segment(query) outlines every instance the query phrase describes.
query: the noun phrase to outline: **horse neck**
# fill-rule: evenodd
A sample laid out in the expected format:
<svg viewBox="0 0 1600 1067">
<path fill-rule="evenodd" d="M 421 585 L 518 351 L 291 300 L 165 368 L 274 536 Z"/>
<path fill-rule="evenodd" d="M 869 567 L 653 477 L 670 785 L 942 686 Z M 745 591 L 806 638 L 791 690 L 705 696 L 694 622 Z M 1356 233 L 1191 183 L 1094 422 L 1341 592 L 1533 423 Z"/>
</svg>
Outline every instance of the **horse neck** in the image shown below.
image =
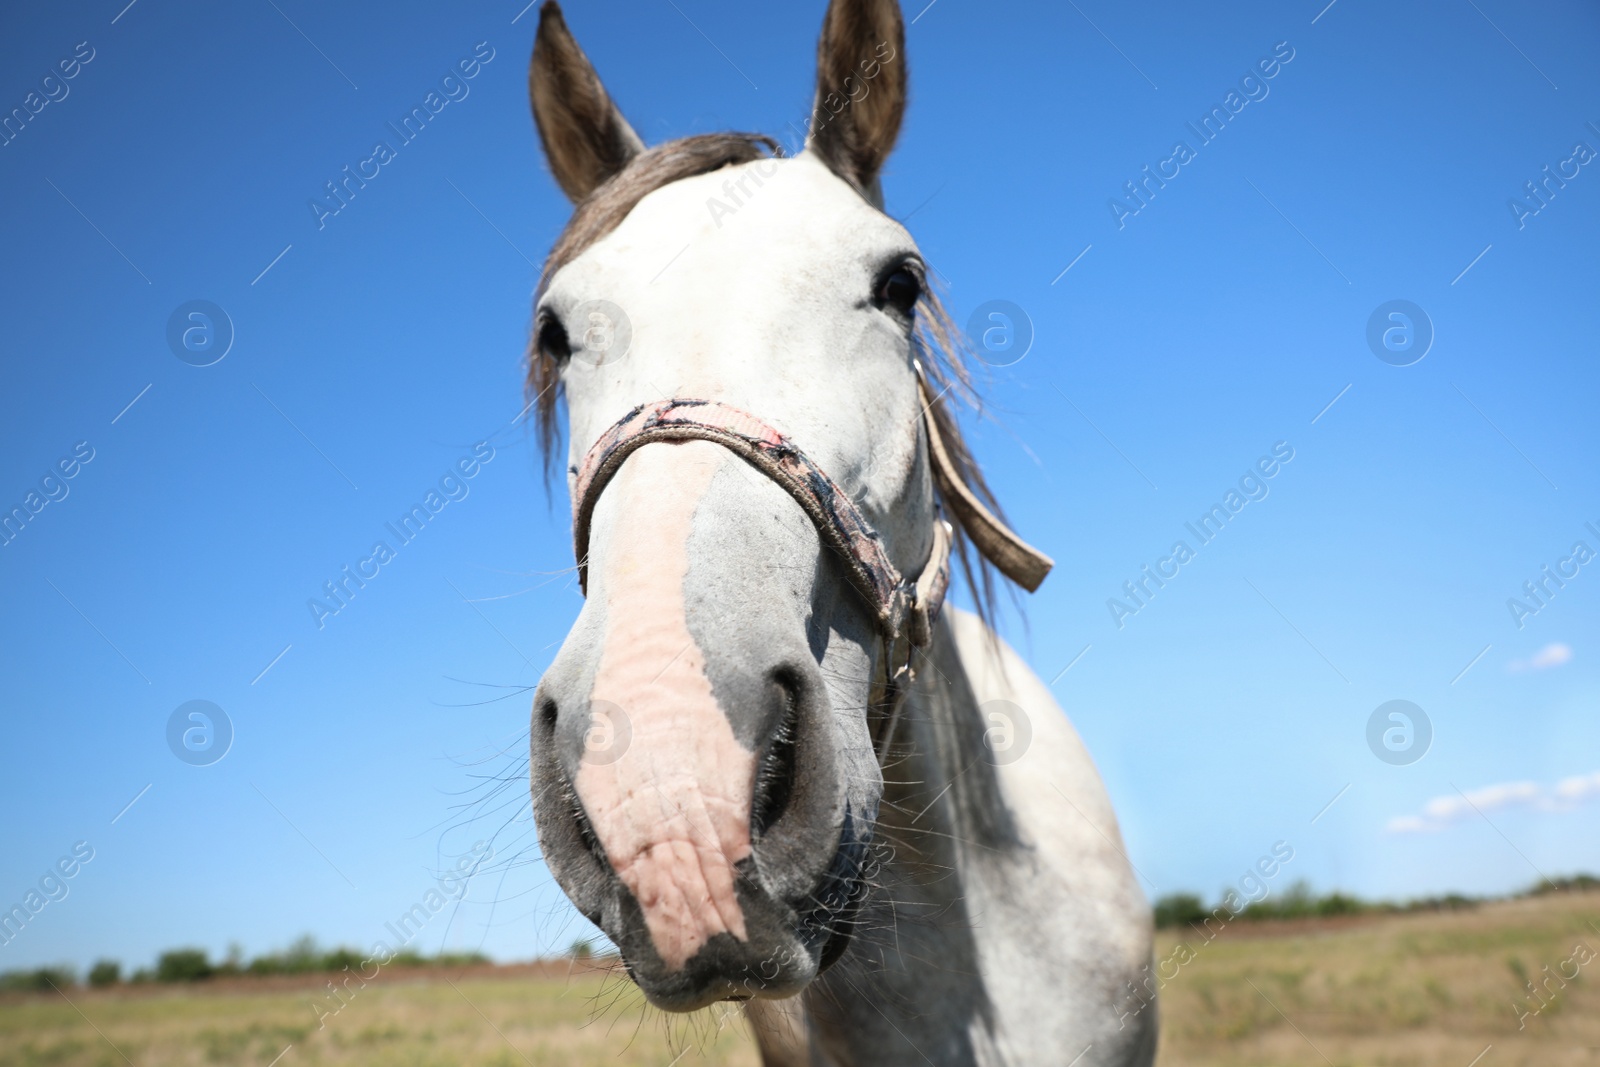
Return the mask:
<svg viewBox="0 0 1600 1067">
<path fill-rule="evenodd" d="M 990 725 L 985 719 L 948 623 L 940 623 L 930 649 L 916 656 L 917 679 L 907 698 L 884 762 L 885 790 L 878 823 L 879 833 L 902 865 L 930 865 L 948 870 L 1018 845 L 1017 829 L 983 736 Z"/>
<path fill-rule="evenodd" d="M 969 910 L 968 895 L 982 865 L 997 863 L 1018 847 L 1017 830 L 984 745 L 985 723 L 948 622 L 939 625 L 927 654 L 916 656 L 917 679 L 901 710 L 884 759 L 884 789 L 874 840 L 874 859 L 864 874 L 869 887 L 853 924 L 853 944 L 836 965 L 805 993 L 806 1009 L 823 1048 L 842 1063 L 920 1063 L 926 1057 L 906 1058 L 911 1049 L 968 1050 L 945 1058 L 952 1062 L 971 1063 L 971 1035 L 993 1025 L 994 1012 L 984 980 L 978 939 L 992 934 Z"/>
</svg>

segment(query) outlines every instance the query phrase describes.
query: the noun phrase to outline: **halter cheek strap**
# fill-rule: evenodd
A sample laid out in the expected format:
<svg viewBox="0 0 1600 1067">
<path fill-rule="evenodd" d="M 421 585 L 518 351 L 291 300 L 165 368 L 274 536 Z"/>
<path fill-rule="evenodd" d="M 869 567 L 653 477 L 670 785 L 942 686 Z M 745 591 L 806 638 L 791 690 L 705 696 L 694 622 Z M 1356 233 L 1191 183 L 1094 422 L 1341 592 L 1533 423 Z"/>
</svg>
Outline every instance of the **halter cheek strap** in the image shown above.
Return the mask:
<svg viewBox="0 0 1600 1067">
<path fill-rule="evenodd" d="M 949 582 L 950 528 L 942 521 L 935 521 L 930 555 L 916 579 L 904 578 L 888 557 L 877 532 L 846 493 L 803 452 L 775 429 L 740 409 L 714 401 L 678 398 L 652 402 L 635 408 L 602 435 L 586 455 L 573 485 L 575 550 L 581 587 L 587 592 L 588 541 L 594 509 L 603 490 L 630 454 L 651 442 L 705 440 L 727 447 L 786 490 L 808 515 L 824 543 L 838 555 L 853 585 L 861 593 L 893 653 L 891 673 L 897 676 L 909 661 L 910 647 L 927 646 Z"/>
<path fill-rule="evenodd" d="M 963 530 L 982 554 L 1004 574 L 1030 592 L 1035 592 L 1054 565 L 1052 559 L 1026 543 L 989 511 L 963 481 L 944 444 L 925 381 L 921 383 L 925 409 L 929 412 L 924 421 L 928 439 L 932 470 L 943 501 L 955 515 Z"/>
</svg>

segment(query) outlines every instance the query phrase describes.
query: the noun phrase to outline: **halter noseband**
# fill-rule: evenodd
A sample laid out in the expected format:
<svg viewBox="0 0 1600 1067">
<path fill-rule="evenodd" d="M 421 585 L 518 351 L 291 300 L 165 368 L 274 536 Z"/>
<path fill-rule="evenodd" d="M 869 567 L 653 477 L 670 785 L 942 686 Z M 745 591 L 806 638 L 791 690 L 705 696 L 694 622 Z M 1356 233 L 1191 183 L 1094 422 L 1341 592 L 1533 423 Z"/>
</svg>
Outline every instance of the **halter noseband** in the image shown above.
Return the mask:
<svg viewBox="0 0 1600 1067">
<path fill-rule="evenodd" d="M 890 681 L 898 680 L 909 668 L 911 649 L 928 645 L 949 582 L 950 528 L 941 520 L 935 520 L 931 552 L 918 577 L 904 578 L 889 558 L 877 532 L 848 495 L 819 466 L 778 431 L 747 412 L 715 401 L 675 398 L 639 405 L 601 435 L 586 455 L 573 486 L 575 550 L 581 587 L 587 593 L 587 555 L 591 519 L 600 495 L 627 457 L 642 446 L 659 441 L 708 440 L 730 449 L 783 488 L 807 513 L 824 543 L 839 556 L 853 585 L 862 594 L 890 650 Z"/>
<path fill-rule="evenodd" d="M 587 594 L 588 543 L 593 512 L 604 489 L 631 453 L 652 442 L 707 440 L 731 450 L 782 487 L 804 509 L 823 541 L 840 558 L 850 579 L 871 610 L 886 646 L 885 681 L 887 703 L 897 710 L 911 676 L 912 651 L 929 645 L 949 583 L 953 529 L 941 518 L 935 518 L 929 556 L 915 579 L 902 576 L 889 558 L 877 532 L 844 490 L 784 435 L 755 416 L 717 401 L 675 398 L 639 405 L 603 433 L 587 453 L 573 483 L 575 552 L 581 589 Z M 1011 578 L 1032 592 L 1052 566 L 1051 560 L 1026 544 L 983 507 L 960 478 L 940 436 L 930 395 L 919 365 L 917 371 L 930 464 L 940 492 L 980 551 Z"/>
</svg>

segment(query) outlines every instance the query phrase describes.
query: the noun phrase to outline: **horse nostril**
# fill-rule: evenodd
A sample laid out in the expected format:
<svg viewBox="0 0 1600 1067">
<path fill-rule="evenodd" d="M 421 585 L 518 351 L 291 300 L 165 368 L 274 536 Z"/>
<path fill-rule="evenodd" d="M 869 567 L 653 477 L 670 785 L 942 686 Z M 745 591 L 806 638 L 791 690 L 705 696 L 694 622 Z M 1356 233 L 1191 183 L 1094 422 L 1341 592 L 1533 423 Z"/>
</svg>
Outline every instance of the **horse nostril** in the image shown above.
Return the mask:
<svg viewBox="0 0 1600 1067">
<path fill-rule="evenodd" d="M 781 667 L 770 673 L 768 687 L 769 698 L 777 708 L 776 724 L 760 761 L 755 782 L 751 824 L 753 837 L 757 839 L 784 814 L 792 798 L 795 783 L 802 682 L 798 674 L 789 667 Z"/>
<path fill-rule="evenodd" d="M 554 700 L 547 697 L 539 701 L 537 709 L 537 720 L 544 740 L 549 741 L 553 736 L 558 717 L 558 707 Z"/>
<path fill-rule="evenodd" d="M 558 799 L 558 810 L 564 810 L 584 848 L 604 866 L 606 861 L 603 847 L 597 836 L 570 777 L 562 768 L 556 735 L 559 718 L 559 707 L 553 699 L 545 697 L 537 701 L 534 719 L 535 738 L 533 745 L 533 758 L 543 763 L 544 773 L 538 775 Z"/>
</svg>

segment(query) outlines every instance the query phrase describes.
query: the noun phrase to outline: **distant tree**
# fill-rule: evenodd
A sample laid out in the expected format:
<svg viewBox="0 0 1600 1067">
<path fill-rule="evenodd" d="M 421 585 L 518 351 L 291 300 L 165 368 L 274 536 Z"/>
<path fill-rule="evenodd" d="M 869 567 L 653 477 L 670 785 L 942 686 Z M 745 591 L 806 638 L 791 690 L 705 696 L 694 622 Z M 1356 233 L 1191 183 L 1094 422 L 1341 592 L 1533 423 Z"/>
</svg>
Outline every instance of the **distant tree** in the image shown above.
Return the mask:
<svg viewBox="0 0 1600 1067">
<path fill-rule="evenodd" d="M 257 976 L 278 974 L 283 973 L 283 961 L 281 955 L 267 954 L 251 960 L 245 969 L 245 973 Z"/>
<path fill-rule="evenodd" d="M 240 974 L 244 972 L 246 965 L 243 946 L 236 941 L 230 943 L 223 961 L 216 967 L 216 973 L 220 975 L 231 976 Z"/>
<path fill-rule="evenodd" d="M 442 952 L 428 961 L 437 966 L 464 966 L 485 964 L 492 961 L 481 952 L 469 951 L 450 953 Z"/>
<path fill-rule="evenodd" d="M 1319 898 L 1315 903 L 1316 915 L 1323 916 L 1352 915 L 1361 914 L 1371 909 L 1367 904 L 1355 896 L 1336 891 Z"/>
<path fill-rule="evenodd" d="M 295 940 L 283 955 L 284 969 L 290 973 L 304 973 L 320 969 L 323 955 L 312 935 L 307 933 Z"/>
<path fill-rule="evenodd" d="M 93 965 L 88 974 L 88 981 L 91 987 L 102 988 L 118 984 L 121 979 L 121 965 L 116 961 L 104 959 L 98 961 Z"/>
<path fill-rule="evenodd" d="M 301 974 L 325 969 L 326 959 L 311 934 L 305 934 L 294 941 L 286 950 L 268 953 L 257 957 L 243 967 L 244 972 L 253 975 Z M 223 971 L 228 971 L 225 963 Z"/>
<path fill-rule="evenodd" d="M 1581 873 L 1573 876 L 1557 877 L 1553 880 L 1543 879 L 1535 884 L 1522 895 L 1531 896 L 1540 896 L 1555 892 L 1583 893 L 1600 889 L 1600 878 L 1590 875 Z"/>
<path fill-rule="evenodd" d="M 1477 900 L 1458 893 L 1449 893 L 1442 897 L 1437 898 L 1434 904 L 1434 910 L 1447 910 L 1452 911 L 1476 908 L 1481 903 Z"/>
<path fill-rule="evenodd" d="M 1187 893 L 1173 893 L 1158 899 L 1154 906 L 1155 925 L 1159 928 L 1185 926 L 1203 921 L 1207 914 L 1198 895 Z"/>
<path fill-rule="evenodd" d="M 76 984 L 76 974 L 70 967 L 45 967 L 27 971 L 13 971 L 0 973 L 0 991 L 33 991 L 48 992 L 54 989 L 62 989 Z"/>
<path fill-rule="evenodd" d="M 158 959 L 155 977 L 158 982 L 189 982 L 202 980 L 211 977 L 215 972 L 204 949 L 176 949 L 162 953 Z"/>
<path fill-rule="evenodd" d="M 329 951 L 322 956 L 320 961 L 322 970 L 329 971 L 342 971 L 347 967 L 353 970 L 359 969 L 364 955 L 357 950 L 344 947 L 339 947 Z"/>
</svg>

